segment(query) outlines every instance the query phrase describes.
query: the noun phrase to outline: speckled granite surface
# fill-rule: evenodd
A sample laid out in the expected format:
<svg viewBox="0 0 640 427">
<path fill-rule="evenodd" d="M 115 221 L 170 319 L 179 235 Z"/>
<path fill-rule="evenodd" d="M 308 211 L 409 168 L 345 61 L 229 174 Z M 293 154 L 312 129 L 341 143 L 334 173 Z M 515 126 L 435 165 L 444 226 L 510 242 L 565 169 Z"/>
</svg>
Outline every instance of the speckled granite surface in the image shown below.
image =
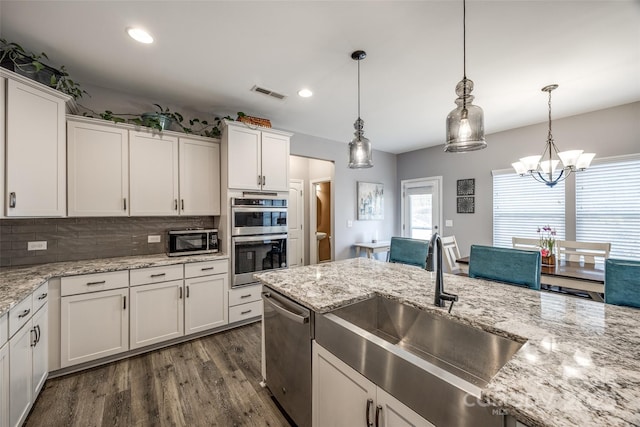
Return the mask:
<svg viewBox="0 0 640 427">
<path fill-rule="evenodd" d="M 451 314 L 433 305 L 434 285 L 432 274 L 418 268 L 360 258 L 255 275 L 264 283 L 317 312 L 324 313 L 341 306 L 379 294 L 493 332 L 527 342 L 490 382 L 482 393 L 484 399 L 502 408 L 522 422 L 530 426 L 640 426 L 640 310 L 603 304 L 586 300 L 459 276 L 445 275 L 445 290 L 459 295 L 459 301 L 454 306 Z"/>
<path fill-rule="evenodd" d="M 173 257 L 162 254 L 154 255 L 110 258 L 44 264 L 30 267 L 18 268 L 0 269 L 0 316 L 9 311 L 12 306 L 26 297 L 45 281 L 53 277 L 69 276 L 140 268 L 196 262 L 220 259 L 229 259 L 228 255 L 222 254 L 213 254 Z"/>
</svg>

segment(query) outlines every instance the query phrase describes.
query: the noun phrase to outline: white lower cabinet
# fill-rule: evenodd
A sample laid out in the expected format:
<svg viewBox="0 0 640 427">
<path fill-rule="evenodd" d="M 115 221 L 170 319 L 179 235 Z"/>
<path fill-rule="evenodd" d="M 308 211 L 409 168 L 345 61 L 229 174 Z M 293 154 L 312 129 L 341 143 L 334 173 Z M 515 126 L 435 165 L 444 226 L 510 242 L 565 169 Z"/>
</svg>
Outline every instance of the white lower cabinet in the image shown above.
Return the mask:
<svg viewBox="0 0 640 427">
<path fill-rule="evenodd" d="M 127 303 L 129 288 L 124 288 L 87 293 L 76 295 L 65 296 L 65 282 L 63 277 L 62 286 L 61 311 L 61 364 L 62 368 L 116 354 L 129 350 L 129 313 Z M 101 282 L 98 277 L 91 282 Z"/>
<path fill-rule="evenodd" d="M 312 401 L 313 427 L 332 426 L 353 426 L 357 425 L 381 427 L 403 427 L 407 426 L 433 427 L 433 425 L 402 403 L 339 359 L 314 341 L 313 346 Z"/>
<path fill-rule="evenodd" d="M 32 387 L 34 400 L 41 390 L 48 376 L 48 353 L 49 343 L 48 338 L 49 334 L 48 327 L 48 308 L 46 305 L 35 314 L 32 320 L 36 343 L 33 348 L 32 363 L 32 371 L 33 375 L 32 382 Z"/>
<path fill-rule="evenodd" d="M 254 318 L 262 315 L 262 308 L 263 308 L 261 292 L 263 286 L 257 285 L 244 286 L 232 289 L 229 292 L 229 323 L 235 323 Z"/>
<path fill-rule="evenodd" d="M 9 427 L 9 352 L 9 344 L 5 343 L 4 345 L 0 345 L 0 427 Z"/>
<path fill-rule="evenodd" d="M 185 323 L 184 327 L 186 335 L 222 326 L 228 324 L 228 312 L 226 300 L 226 294 L 228 286 L 227 274 L 215 275 L 191 278 L 185 279 Z"/>
<path fill-rule="evenodd" d="M 182 336 L 184 332 L 184 325 L 183 280 L 175 280 L 173 281 L 136 286 L 130 288 L 131 302 L 130 334 L 131 350 Z"/>
</svg>

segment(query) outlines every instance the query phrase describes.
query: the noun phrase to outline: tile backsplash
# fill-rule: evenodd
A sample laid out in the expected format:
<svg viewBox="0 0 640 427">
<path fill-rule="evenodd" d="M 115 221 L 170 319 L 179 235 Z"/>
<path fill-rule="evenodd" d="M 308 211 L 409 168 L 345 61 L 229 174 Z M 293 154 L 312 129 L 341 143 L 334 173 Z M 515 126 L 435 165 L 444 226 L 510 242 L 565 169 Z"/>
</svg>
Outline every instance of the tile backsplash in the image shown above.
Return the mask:
<svg viewBox="0 0 640 427">
<path fill-rule="evenodd" d="M 96 218 L 84 217 L 78 218 L 0 219 L 0 267 L 24 266 L 54 262 L 163 253 L 167 252 L 167 230 L 201 227 L 209 228 L 214 227 L 214 217 L 137 217 L 115 218 L 100 217 Z M 28 242 L 47 241 L 47 250 L 28 251 Z M 161 243 L 147 243 L 149 235 L 161 235 Z"/>
</svg>

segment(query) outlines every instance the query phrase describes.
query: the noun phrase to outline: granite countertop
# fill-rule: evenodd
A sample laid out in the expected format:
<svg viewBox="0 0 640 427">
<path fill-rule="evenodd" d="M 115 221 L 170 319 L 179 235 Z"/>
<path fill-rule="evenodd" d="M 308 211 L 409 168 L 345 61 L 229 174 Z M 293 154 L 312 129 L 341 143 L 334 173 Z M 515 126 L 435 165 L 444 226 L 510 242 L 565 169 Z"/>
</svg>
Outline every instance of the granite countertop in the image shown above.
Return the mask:
<svg viewBox="0 0 640 427">
<path fill-rule="evenodd" d="M 355 258 L 342 261 L 263 273 L 255 276 L 265 284 L 318 313 L 325 313 L 347 304 L 366 299 L 377 294 L 504 336 L 527 342 L 483 389 L 481 397 L 529 426 L 640 426 L 640 310 L 610 305 L 568 296 L 464 277 L 444 274 L 445 291 L 460 295 L 449 315 L 446 308 L 434 307 L 434 274 L 418 268 L 363 258 Z"/>
<path fill-rule="evenodd" d="M 0 316 L 9 311 L 12 306 L 20 301 L 49 279 L 54 277 L 69 276 L 150 267 L 197 262 L 230 258 L 225 253 L 171 257 L 163 254 L 97 259 L 67 262 L 51 263 L 28 267 L 0 269 Z"/>
</svg>

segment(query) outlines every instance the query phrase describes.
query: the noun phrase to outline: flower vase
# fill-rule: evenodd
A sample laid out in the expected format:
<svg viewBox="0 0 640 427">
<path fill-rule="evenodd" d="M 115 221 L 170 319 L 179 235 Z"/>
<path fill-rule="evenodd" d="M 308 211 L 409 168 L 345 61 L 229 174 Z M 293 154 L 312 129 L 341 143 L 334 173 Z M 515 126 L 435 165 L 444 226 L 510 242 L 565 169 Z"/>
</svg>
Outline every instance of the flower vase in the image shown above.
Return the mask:
<svg viewBox="0 0 640 427">
<path fill-rule="evenodd" d="M 551 266 L 555 266 L 556 262 L 555 254 L 554 256 L 553 254 L 551 255 L 542 257 L 542 264 L 544 265 Z"/>
</svg>

